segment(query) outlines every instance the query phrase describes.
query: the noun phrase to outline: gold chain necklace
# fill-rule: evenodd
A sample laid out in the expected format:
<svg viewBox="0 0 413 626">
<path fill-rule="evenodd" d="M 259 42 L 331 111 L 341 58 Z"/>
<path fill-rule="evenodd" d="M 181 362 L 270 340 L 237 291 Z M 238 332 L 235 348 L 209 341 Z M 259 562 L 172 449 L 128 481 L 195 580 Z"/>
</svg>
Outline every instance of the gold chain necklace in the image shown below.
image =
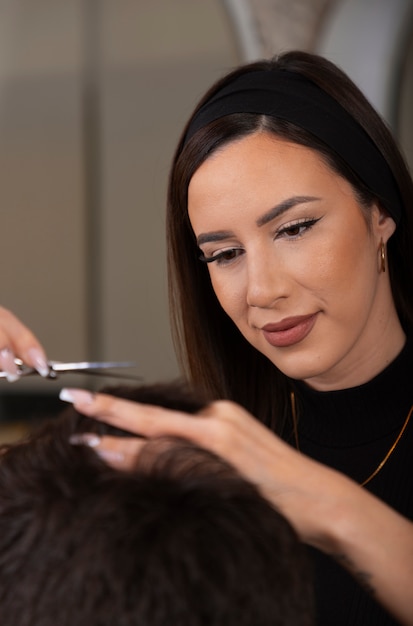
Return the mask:
<svg viewBox="0 0 413 626">
<path fill-rule="evenodd" d="M 363 482 L 359 483 L 364 486 L 372 480 L 380 471 L 386 463 L 396 448 L 410 420 L 413 410 L 413 405 L 412 405 L 401 429 L 392 445 L 382 460 L 371 474 Z M 295 395 L 293 391 L 290 394 L 291 408 L 293 421 L 294 435 L 296 448 L 299 452 L 300 450 L 298 434 L 298 429 L 296 405 Z"/>
</svg>

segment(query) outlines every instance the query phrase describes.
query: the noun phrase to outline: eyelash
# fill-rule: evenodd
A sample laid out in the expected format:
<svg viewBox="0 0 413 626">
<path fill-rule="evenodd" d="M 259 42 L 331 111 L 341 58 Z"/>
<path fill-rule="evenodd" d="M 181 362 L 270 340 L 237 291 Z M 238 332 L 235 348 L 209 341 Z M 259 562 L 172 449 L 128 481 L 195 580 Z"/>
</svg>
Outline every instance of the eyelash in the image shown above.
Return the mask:
<svg viewBox="0 0 413 626">
<path fill-rule="evenodd" d="M 297 221 L 292 224 L 281 227 L 276 233 L 275 239 L 287 235 L 289 231 L 296 230 L 300 231 L 295 234 L 290 234 L 289 239 L 296 239 L 304 235 L 304 233 L 309 231 L 321 218 L 307 218 Z M 203 254 L 200 255 L 199 259 L 205 263 L 210 263 L 217 262 L 217 265 L 225 265 L 230 263 L 236 259 L 243 250 L 242 248 L 229 248 L 215 255 L 208 257 Z M 231 258 L 224 258 L 232 254 Z"/>
</svg>

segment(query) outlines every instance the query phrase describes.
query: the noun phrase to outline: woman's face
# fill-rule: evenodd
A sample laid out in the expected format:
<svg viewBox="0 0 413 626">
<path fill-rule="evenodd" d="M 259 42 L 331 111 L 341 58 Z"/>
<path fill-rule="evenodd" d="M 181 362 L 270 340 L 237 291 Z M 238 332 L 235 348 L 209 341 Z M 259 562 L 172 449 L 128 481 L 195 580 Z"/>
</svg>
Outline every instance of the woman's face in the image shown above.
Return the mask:
<svg viewBox="0 0 413 626">
<path fill-rule="evenodd" d="M 320 389 L 336 389 L 361 384 L 383 369 L 397 354 L 403 345 L 404 337 L 394 306 L 387 272 L 380 272 L 379 254 L 381 237 L 386 242 L 394 230 L 394 222 L 373 205 L 370 219 L 368 225 L 350 183 L 330 169 L 314 150 L 276 138 L 268 133 L 257 133 L 233 142 L 215 153 L 196 171 L 189 185 L 188 206 L 190 220 L 200 248 L 207 260 L 213 288 L 222 307 L 248 341 L 289 377 L 306 380 L 311 386 Z"/>
</svg>

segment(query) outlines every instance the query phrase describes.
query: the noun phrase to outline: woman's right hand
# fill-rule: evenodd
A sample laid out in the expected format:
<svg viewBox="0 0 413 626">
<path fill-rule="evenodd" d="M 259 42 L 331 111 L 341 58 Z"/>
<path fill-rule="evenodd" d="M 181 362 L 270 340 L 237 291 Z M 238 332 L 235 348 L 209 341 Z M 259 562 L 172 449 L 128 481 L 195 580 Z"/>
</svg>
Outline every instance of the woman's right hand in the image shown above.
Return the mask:
<svg viewBox="0 0 413 626">
<path fill-rule="evenodd" d="M 49 372 L 45 353 L 42 346 L 35 336 L 12 312 L 5 308 L 0 306 L 0 369 L 6 373 L 8 382 L 13 382 L 19 378 L 18 369 L 15 362 L 16 357 L 20 358 L 26 365 L 33 367 L 43 376 L 47 376 Z"/>
</svg>

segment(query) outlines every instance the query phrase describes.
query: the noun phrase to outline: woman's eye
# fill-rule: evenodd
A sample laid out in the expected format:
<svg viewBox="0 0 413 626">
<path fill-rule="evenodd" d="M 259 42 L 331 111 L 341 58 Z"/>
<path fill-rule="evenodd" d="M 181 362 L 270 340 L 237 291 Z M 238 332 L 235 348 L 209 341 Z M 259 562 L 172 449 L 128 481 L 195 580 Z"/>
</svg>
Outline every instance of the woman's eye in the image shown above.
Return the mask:
<svg viewBox="0 0 413 626">
<path fill-rule="evenodd" d="M 206 263 L 210 263 L 215 262 L 219 265 L 224 265 L 231 262 L 240 256 L 243 250 L 239 248 L 230 248 L 232 249 L 227 249 L 220 252 L 216 253 L 211 256 L 207 256 L 201 253 L 200 260 Z"/>
<path fill-rule="evenodd" d="M 309 219 L 289 225 L 287 225 L 279 229 L 276 234 L 277 237 L 282 236 L 289 238 L 298 238 L 313 227 L 321 218 L 316 218 L 312 219 Z"/>
<path fill-rule="evenodd" d="M 287 236 L 293 237 L 298 236 L 303 231 L 303 227 L 300 225 L 294 225 L 285 229 L 284 230 L 284 234 L 289 235 Z"/>
</svg>

